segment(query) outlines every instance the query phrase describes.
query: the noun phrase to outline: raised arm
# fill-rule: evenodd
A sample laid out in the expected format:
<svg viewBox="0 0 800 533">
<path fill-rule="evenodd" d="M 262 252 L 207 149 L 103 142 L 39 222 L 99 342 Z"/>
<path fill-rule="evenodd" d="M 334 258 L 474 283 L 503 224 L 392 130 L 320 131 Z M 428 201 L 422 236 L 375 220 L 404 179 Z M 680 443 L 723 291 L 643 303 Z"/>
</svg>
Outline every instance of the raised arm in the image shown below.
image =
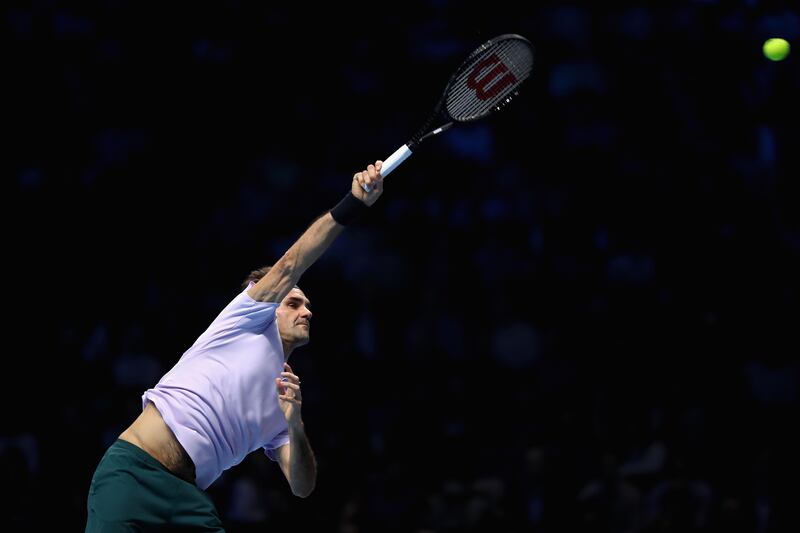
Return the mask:
<svg viewBox="0 0 800 533">
<path fill-rule="evenodd" d="M 353 178 L 350 192 L 332 209 L 316 219 L 299 238 L 255 285 L 249 289 L 248 294 L 257 301 L 270 302 L 280 302 L 297 283 L 302 275 L 327 249 L 343 230 L 345 226 L 357 217 L 361 211 L 374 204 L 383 192 L 383 185 L 380 174 L 381 161 L 376 161 L 375 165 L 369 165 L 366 170 L 356 173 Z M 363 187 L 364 183 L 373 190 L 366 192 Z"/>
</svg>

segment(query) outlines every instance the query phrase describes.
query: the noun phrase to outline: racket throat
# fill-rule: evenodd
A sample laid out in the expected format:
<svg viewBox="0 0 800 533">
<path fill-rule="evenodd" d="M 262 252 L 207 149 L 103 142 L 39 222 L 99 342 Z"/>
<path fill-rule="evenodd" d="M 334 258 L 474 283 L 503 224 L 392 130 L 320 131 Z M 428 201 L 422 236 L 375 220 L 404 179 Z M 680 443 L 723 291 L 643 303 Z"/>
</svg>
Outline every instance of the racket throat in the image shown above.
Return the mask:
<svg viewBox="0 0 800 533">
<path fill-rule="evenodd" d="M 418 144 L 427 138 L 432 137 L 441 133 L 447 130 L 453 126 L 453 122 L 449 122 L 425 134 L 417 140 L 413 147 L 410 143 L 409 145 L 412 149 L 416 147 L 416 144 Z"/>
</svg>

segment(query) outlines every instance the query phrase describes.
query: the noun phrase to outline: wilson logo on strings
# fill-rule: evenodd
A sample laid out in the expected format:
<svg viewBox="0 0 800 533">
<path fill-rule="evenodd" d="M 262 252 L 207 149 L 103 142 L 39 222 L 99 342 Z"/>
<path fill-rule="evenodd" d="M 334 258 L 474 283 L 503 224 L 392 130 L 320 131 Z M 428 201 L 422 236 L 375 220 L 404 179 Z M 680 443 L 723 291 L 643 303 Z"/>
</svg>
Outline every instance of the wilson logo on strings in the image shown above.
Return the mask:
<svg viewBox="0 0 800 533">
<path fill-rule="evenodd" d="M 467 80 L 467 86 L 475 91 L 476 97 L 483 101 L 494 97 L 499 94 L 506 88 L 517 83 L 517 78 L 500 59 L 496 54 L 492 54 L 482 60 L 474 66 Z M 486 69 L 490 69 L 485 74 L 481 75 Z"/>
</svg>

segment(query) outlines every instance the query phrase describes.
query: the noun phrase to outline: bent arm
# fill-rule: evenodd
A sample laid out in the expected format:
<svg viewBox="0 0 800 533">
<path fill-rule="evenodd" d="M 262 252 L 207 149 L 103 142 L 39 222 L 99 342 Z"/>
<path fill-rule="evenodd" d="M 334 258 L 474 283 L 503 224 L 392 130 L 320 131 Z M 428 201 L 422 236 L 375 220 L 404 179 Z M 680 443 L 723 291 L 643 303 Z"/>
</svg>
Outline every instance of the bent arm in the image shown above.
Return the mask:
<svg viewBox="0 0 800 533">
<path fill-rule="evenodd" d="M 301 421 L 297 426 L 290 426 L 289 431 L 290 442 L 278 449 L 277 458 L 282 471 L 288 482 L 294 495 L 304 498 L 310 495 L 315 487 L 317 474 L 315 458 Z"/>
</svg>

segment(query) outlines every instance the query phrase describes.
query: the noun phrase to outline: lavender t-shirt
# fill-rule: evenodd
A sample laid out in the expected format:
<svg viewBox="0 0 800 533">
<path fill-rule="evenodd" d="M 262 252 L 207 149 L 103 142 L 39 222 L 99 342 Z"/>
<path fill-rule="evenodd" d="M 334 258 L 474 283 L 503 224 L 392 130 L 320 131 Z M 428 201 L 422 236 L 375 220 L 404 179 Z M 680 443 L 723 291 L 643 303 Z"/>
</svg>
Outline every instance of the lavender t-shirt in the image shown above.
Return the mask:
<svg viewBox="0 0 800 533">
<path fill-rule="evenodd" d="M 239 463 L 251 452 L 263 447 L 270 458 L 275 461 L 274 450 L 289 442 L 288 428 L 283 414 L 279 407 L 275 380 L 283 369 L 283 350 L 275 318 L 277 304 L 254 301 L 245 290 L 232 300 L 206 330 L 155 387 L 146 391 L 142 397 L 143 409 L 149 401 L 154 403 L 164 420 L 196 465 L 196 484 L 204 490 L 227 469 Z"/>
</svg>

